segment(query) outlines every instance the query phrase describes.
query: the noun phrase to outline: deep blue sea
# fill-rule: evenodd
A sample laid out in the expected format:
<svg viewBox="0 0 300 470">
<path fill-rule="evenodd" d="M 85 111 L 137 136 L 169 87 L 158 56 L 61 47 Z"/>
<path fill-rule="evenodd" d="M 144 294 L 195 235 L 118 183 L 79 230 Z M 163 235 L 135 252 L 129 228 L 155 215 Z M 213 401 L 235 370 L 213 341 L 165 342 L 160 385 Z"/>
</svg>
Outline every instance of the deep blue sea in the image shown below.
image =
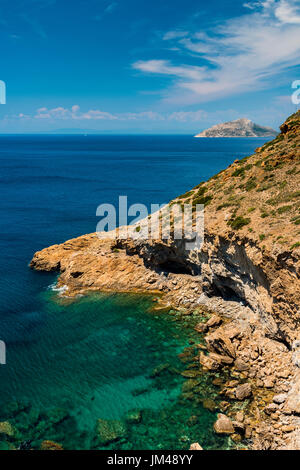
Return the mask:
<svg viewBox="0 0 300 470">
<path fill-rule="evenodd" d="M 99 442 L 96 427 L 98 419 L 118 420 L 113 426 L 124 422 L 128 428 L 107 448 L 131 449 L 188 448 L 191 441 L 197 439 L 205 448 L 225 448 L 227 441 L 212 434 L 211 427 L 216 415 L 201 406 L 201 401 L 209 387 L 204 378 L 199 383 L 201 391 L 197 406 L 181 395 L 182 379 L 180 372 L 182 364 L 176 356 L 187 346 L 192 334 L 186 323 L 179 322 L 176 315 L 152 313 L 151 299 L 140 296 L 96 294 L 71 302 L 61 299 L 51 287 L 57 277 L 52 274 L 32 272 L 27 266 L 36 250 L 96 230 L 96 207 L 102 203 L 117 204 L 119 195 L 127 195 L 129 203 L 165 203 L 221 170 L 236 159 L 250 155 L 265 139 L 195 139 L 190 136 L 19 136 L 2 136 L 0 140 L 1 233 L 0 238 L 1 259 L 0 286 L 0 340 L 5 341 L 7 349 L 7 365 L 0 365 L 0 421 L 8 421 L 14 426 L 14 436 L 0 435 L 0 448 L 16 447 L 25 442 L 33 448 L 39 448 L 43 440 L 52 439 L 67 448 L 104 448 L 105 444 Z M 135 420 L 124 418 L 132 408 L 143 414 Z M 152 373 L 156 367 L 162 368 L 160 373 Z"/>
</svg>

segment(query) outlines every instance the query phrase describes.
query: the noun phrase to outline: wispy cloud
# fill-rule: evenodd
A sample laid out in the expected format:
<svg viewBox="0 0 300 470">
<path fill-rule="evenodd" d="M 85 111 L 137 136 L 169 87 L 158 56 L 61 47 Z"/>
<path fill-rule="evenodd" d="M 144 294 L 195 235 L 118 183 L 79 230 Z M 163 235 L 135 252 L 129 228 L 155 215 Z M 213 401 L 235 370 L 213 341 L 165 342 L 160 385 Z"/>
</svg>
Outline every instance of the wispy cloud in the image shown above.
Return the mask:
<svg viewBox="0 0 300 470">
<path fill-rule="evenodd" d="M 58 107 L 51 109 L 44 107 L 38 109 L 35 115 L 33 115 L 33 119 L 41 119 L 64 120 L 113 120 L 118 118 L 110 113 L 99 110 L 90 110 L 86 112 L 81 112 L 79 105 L 73 105 L 70 109 L 62 107 Z M 23 115 L 19 115 L 19 117 L 23 118 Z"/>
<path fill-rule="evenodd" d="M 101 120 L 136 121 L 164 121 L 168 120 L 186 122 L 204 121 L 207 117 L 208 113 L 202 110 L 199 110 L 191 112 L 182 111 L 167 113 L 160 113 L 155 111 L 149 110 L 138 112 L 126 112 L 113 114 L 102 110 L 93 109 L 95 110 L 81 111 L 80 105 L 74 105 L 70 108 L 67 108 L 60 106 L 50 109 L 46 107 L 42 107 L 32 114 L 28 114 L 20 113 L 15 116 L 6 116 L 6 119 L 35 120 L 56 121 L 70 121 Z"/>
<path fill-rule="evenodd" d="M 110 14 L 114 12 L 118 6 L 118 2 L 111 1 L 113 2 L 110 2 L 106 5 L 101 13 L 96 16 L 95 15 L 95 20 L 100 21 L 102 20 L 105 15 Z"/>
<path fill-rule="evenodd" d="M 168 91 L 168 100 L 179 102 L 187 102 L 187 96 L 192 97 L 191 101 L 207 101 L 230 95 L 263 88 L 272 85 L 272 80 L 291 67 L 298 65 L 300 60 L 300 13 L 299 2 L 291 0 L 266 0 L 247 3 L 248 11 L 244 16 L 232 18 L 206 32 L 194 31 L 190 32 L 173 30 L 165 33 L 162 39 L 169 41 L 179 49 L 181 60 L 183 51 L 189 58 L 189 64 L 171 62 L 163 59 L 147 60 L 139 60 L 133 64 L 133 68 L 145 73 L 152 73 L 170 76 L 173 80 L 173 86 Z M 189 65 L 193 59 L 196 65 Z"/>
</svg>

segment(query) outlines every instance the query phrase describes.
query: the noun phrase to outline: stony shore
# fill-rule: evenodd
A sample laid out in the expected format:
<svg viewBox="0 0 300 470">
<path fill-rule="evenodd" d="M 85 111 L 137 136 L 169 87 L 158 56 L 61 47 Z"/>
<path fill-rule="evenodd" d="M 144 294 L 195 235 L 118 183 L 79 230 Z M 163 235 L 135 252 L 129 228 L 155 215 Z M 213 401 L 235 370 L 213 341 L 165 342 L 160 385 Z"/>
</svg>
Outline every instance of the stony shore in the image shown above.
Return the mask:
<svg viewBox="0 0 300 470">
<path fill-rule="evenodd" d="M 231 377 L 219 391 L 224 397 L 224 406 L 215 425 L 215 432 L 232 435 L 237 442 L 245 440 L 251 449 L 300 449 L 300 334 L 299 330 L 300 310 L 299 174 L 300 112 L 286 121 L 281 129 L 282 133 L 273 142 L 258 149 L 254 155 L 245 160 L 239 160 L 207 182 L 202 184 L 180 197 L 177 201 L 205 204 L 205 235 L 202 249 L 186 251 L 184 241 L 166 240 L 141 240 L 123 239 L 118 232 L 115 237 L 99 239 L 98 234 L 90 234 L 45 249 L 35 254 L 30 265 L 32 269 L 59 272 L 58 286 L 64 288 L 64 294 L 71 297 L 91 291 L 146 292 L 157 295 L 157 308 L 174 307 L 189 315 L 199 308 L 212 313 L 207 324 L 198 324 L 199 335 L 205 334 L 205 346 L 199 349 L 196 366 L 211 373 L 228 368 Z M 226 405 L 227 400 L 239 402 L 248 401 L 242 412 Z"/>
</svg>

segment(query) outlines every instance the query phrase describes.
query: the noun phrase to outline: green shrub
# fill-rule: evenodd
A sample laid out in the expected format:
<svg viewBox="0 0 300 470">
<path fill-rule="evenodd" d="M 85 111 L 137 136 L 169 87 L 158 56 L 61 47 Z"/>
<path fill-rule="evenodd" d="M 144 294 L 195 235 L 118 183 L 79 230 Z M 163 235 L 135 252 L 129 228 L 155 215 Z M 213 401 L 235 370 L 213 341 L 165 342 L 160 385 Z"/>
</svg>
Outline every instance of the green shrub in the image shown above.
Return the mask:
<svg viewBox="0 0 300 470">
<path fill-rule="evenodd" d="M 193 195 L 194 192 L 193 191 L 190 191 L 186 192 L 187 193 L 181 195 L 180 197 L 179 195 L 177 199 L 181 199 L 191 197 L 189 196 Z"/>
<path fill-rule="evenodd" d="M 204 204 L 202 205 L 206 206 L 210 203 L 213 198 L 213 196 L 209 195 L 205 196 L 198 196 L 193 199 L 192 204 L 194 206 L 196 206 L 198 204 Z"/>
<path fill-rule="evenodd" d="M 233 229 L 238 230 L 242 228 L 243 226 L 248 225 L 251 221 L 251 219 L 249 218 L 245 218 L 241 216 L 238 216 L 228 221 L 228 225 L 232 227 Z"/>
<path fill-rule="evenodd" d="M 218 211 L 224 208 L 231 207 L 235 204 L 231 202 L 226 202 L 222 204 L 218 206 L 217 206 L 216 210 Z"/>
<path fill-rule="evenodd" d="M 300 247 L 300 242 L 297 242 L 291 246 L 291 248 L 292 250 L 296 248 Z"/>
<path fill-rule="evenodd" d="M 242 166 L 242 168 L 237 168 L 232 174 L 232 176 L 237 177 L 244 177 L 245 175 L 245 170 Z"/>
<path fill-rule="evenodd" d="M 256 182 L 256 178 L 254 177 L 252 178 L 250 178 L 246 183 L 245 187 L 246 191 L 250 191 L 255 188 L 256 188 L 257 184 Z"/>
<path fill-rule="evenodd" d="M 289 205 L 290 206 L 283 206 L 277 209 L 278 214 L 282 214 L 291 210 L 293 206 Z"/>
</svg>

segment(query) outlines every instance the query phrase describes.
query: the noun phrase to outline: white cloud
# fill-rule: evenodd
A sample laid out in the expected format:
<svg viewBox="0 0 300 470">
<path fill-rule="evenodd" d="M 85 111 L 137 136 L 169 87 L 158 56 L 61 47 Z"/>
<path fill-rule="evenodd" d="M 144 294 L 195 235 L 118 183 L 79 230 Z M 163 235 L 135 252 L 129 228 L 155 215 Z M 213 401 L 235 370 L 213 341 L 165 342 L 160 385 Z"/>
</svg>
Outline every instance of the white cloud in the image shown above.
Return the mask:
<svg viewBox="0 0 300 470">
<path fill-rule="evenodd" d="M 35 119 L 42 119 L 65 120 L 113 120 L 118 118 L 110 113 L 99 110 L 90 110 L 86 112 L 81 112 L 79 105 L 73 105 L 70 109 L 59 107 L 51 109 L 44 107 L 38 109 L 36 113 L 33 117 Z"/>
<path fill-rule="evenodd" d="M 275 10 L 275 14 L 278 19 L 283 23 L 290 24 L 300 24 L 300 13 L 299 4 L 298 7 L 294 4 L 285 0 L 282 0 L 279 4 Z"/>
<path fill-rule="evenodd" d="M 166 116 L 157 112 L 149 110 L 140 112 L 127 112 L 112 114 L 112 113 L 96 109 L 85 111 L 82 112 L 79 105 L 74 105 L 70 108 L 65 108 L 60 106 L 55 108 L 49 109 L 46 107 L 41 107 L 32 115 L 20 113 L 16 116 L 14 115 L 10 118 L 23 120 L 28 119 L 50 120 L 54 121 L 59 120 L 99 120 L 117 120 L 121 121 L 134 120 L 147 120 L 154 121 L 166 119 Z"/>
<path fill-rule="evenodd" d="M 203 110 L 189 111 L 182 110 L 175 112 L 166 112 L 162 113 L 150 110 L 138 112 L 127 112 L 112 114 L 108 112 L 97 110 L 90 110 L 86 112 L 81 112 L 79 105 L 73 105 L 70 109 L 62 107 L 58 107 L 50 109 L 46 107 L 41 107 L 32 115 L 21 113 L 11 116 L 6 116 L 7 119 L 32 120 L 38 119 L 41 120 L 59 121 L 63 120 L 66 121 L 75 120 L 79 121 L 90 120 L 107 120 L 130 121 L 168 121 L 190 122 L 205 121 L 212 114 Z M 216 112 L 214 112 L 212 116 L 216 116 Z"/>
<path fill-rule="evenodd" d="M 289 68 L 298 65 L 300 61 L 300 11 L 295 2 L 291 0 L 266 0 L 245 4 L 250 8 L 250 12 L 240 17 L 233 18 L 214 28 L 209 34 L 199 31 L 175 38 L 181 53 L 185 52 L 189 57 L 189 64 L 182 63 L 178 65 L 164 60 L 141 60 L 133 64 L 133 68 L 143 72 L 167 75 L 173 78 L 173 86 L 169 92 L 169 100 L 183 103 L 189 97 L 193 96 L 195 101 L 205 101 L 212 100 L 238 93 L 260 89 L 273 85 L 272 81 Z M 169 31 L 170 38 L 174 39 L 173 31 Z M 195 65 L 190 65 L 191 60 L 195 60 Z M 165 33 L 164 39 L 169 35 Z"/>
<path fill-rule="evenodd" d="M 172 75 L 177 76 L 181 78 L 186 78 L 195 80 L 199 80 L 202 78 L 204 78 L 206 69 L 204 67 L 190 66 L 174 66 L 169 63 L 169 61 L 161 60 L 149 60 L 147 61 L 139 61 L 134 63 L 133 66 L 136 69 L 144 72 L 148 72 L 168 75 Z"/>
</svg>

